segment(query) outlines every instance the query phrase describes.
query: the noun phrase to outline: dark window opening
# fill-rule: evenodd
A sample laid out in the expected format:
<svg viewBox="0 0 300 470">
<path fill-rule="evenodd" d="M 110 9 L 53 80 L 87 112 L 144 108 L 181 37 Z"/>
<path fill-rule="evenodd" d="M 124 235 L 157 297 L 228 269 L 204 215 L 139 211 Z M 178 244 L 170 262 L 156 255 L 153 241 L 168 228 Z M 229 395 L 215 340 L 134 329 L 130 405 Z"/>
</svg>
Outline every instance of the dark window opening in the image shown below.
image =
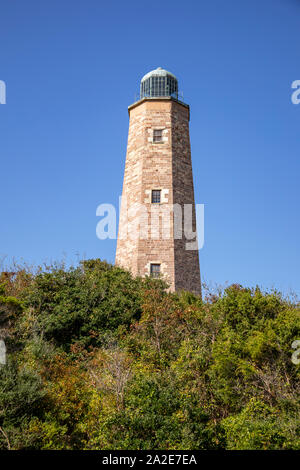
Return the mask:
<svg viewBox="0 0 300 470">
<path fill-rule="evenodd" d="M 163 133 L 162 129 L 154 129 L 153 132 L 153 142 L 161 142 L 162 140 L 162 131 Z"/>
<path fill-rule="evenodd" d="M 150 264 L 150 276 L 154 278 L 158 278 L 160 275 L 160 264 Z"/>
<path fill-rule="evenodd" d="M 161 201 L 161 190 L 152 190 L 152 195 L 151 202 L 154 203 L 160 203 Z"/>
</svg>

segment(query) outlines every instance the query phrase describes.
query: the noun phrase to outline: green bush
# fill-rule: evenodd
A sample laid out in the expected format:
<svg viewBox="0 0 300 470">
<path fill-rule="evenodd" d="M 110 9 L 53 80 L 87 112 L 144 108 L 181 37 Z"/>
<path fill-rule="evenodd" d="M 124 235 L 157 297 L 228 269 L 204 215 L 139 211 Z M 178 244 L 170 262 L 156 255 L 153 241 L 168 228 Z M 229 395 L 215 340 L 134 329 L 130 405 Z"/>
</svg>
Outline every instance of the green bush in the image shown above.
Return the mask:
<svg viewBox="0 0 300 470">
<path fill-rule="evenodd" d="M 300 449 L 299 426 L 300 367 L 291 362 L 291 343 L 300 338 L 300 307 L 277 292 L 262 292 L 259 288 L 251 289 L 234 284 L 218 295 L 210 292 L 204 300 L 187 292 L 169 293 L 161 280 L 134 278 L 127 272 L 99 260 L 88 260 L 68 269 L 59 265 L 30 274 L 23 271 L 10 276 L 2 274 L 0 288 L 0 325 L 10 343 L 8 364 L 0 368 L 0 448 L 20 449 Z"/>
</svg>

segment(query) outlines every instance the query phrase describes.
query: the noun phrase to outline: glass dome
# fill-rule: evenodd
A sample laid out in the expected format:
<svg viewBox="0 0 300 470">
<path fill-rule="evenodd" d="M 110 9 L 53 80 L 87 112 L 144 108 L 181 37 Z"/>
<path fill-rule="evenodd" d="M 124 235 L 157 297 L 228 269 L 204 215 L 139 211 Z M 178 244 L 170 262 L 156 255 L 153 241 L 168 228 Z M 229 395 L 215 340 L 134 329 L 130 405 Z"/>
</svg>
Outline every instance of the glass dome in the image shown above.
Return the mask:
<svg viewBox="0 0 300 470">
<path fill-rule="evenodd" d="M 165 70 L 160 67 L 148 73 L 142 78 L 140 88 L 140 99 L 147 97 L 158 97 L 171 96 L 178 99 L 178 82 L 176 77 L 171 73 Z"/>
</svg>

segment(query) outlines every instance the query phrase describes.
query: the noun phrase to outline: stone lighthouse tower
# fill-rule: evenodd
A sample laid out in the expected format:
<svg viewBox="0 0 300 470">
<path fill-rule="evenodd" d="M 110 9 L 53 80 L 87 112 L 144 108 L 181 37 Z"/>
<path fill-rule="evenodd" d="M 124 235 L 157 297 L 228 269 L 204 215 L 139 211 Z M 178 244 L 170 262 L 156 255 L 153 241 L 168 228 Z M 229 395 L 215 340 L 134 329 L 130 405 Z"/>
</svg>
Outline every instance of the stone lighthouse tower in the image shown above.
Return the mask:
<svg viewBox="0 0 300 470">
<path fill-rule="evenodd" d="M 173 74 L 159 67 L 146 75 L 141 80 L 139 100 L 129 106 L 129 131 L 116 256 L 116 264 L 130 270 L 135 275 L 161 277 L 169 284 L 171 291 L 183 289 L 201 295 L 200 271 L 196 229 L 195 208 L 189 130 L 190 108 L 179 98 L 178 81 Z"/>
</svg>

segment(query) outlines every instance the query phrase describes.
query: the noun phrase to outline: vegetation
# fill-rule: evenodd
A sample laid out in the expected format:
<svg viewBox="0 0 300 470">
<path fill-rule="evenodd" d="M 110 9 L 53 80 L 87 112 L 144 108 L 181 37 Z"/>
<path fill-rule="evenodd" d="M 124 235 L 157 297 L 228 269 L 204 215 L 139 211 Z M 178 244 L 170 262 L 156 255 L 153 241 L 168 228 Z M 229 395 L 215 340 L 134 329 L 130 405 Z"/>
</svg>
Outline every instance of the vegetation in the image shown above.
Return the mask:
<svg viewBox="0 0 300 470">
<path fill-rule="evenodd" d="M 161 280 L 133 278 L 129 273 L 99 260 L 82 261 L 78 267 L 67 269 L 63 266 L 53 266 L 33 274 L 24 269 L 2 273 L 0 277 L 0 337 L 4 339 L 8 350 L 8 363 L 0 367 L 0 449 L 281 449 L 300 449 L 300 423 L 299 402 L 300 366 L 291 362 L 291 343 L 300 337 L 300 305 L 282 297 L 278 292 L 269 292 L 232 285 L 220 293 L 208 293 L 203 300 L 186 292 L 170 294 Z"/>
</svg>

